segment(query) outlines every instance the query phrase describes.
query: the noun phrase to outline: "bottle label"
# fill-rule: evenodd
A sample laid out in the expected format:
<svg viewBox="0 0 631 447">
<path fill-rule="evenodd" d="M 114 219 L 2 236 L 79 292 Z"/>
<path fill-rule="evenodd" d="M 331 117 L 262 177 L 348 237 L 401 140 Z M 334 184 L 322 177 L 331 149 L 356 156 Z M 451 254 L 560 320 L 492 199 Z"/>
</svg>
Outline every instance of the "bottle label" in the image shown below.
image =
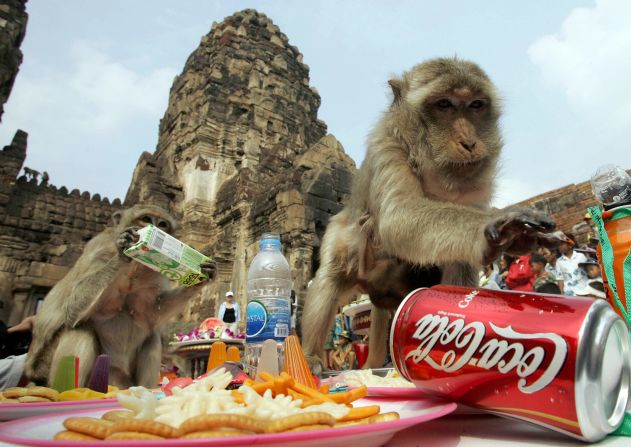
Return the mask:
<svg viewBox="0 0 631 447">
<path fill-rule="evenodd" d="M 290 304 L 286 297 L 263 297 L 249 302 L 246 309 L 246 336 L 248 342 L 261 342 L 268 339 L 274 339 L 282 342 L 289 334 L 290 310 Z"/>
</svg>

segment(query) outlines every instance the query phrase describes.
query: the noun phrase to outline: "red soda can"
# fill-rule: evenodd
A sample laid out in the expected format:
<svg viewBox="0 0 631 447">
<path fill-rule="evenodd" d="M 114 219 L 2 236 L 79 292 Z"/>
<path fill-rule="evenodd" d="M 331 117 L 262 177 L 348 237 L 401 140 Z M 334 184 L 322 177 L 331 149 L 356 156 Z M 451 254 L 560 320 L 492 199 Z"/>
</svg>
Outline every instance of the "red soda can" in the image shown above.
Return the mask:
<svg viewBox="0 0 631 447">
<path fill-rule="evenodd" d="M 390 337 L 390 350 L 393 363 L 401 375 L 429 394 L 449 399 L 473 407 L 481 408 L 497 414 L 529 421 L 586 441 L 598 441 L 621 426 L 629 397 L 631 374 L 631 356 L 629 335 L 625 324 L 605 300 L 447 286 L 437 286 L 411 292 L 400 305 L 393 320 Z"/>
</svg>

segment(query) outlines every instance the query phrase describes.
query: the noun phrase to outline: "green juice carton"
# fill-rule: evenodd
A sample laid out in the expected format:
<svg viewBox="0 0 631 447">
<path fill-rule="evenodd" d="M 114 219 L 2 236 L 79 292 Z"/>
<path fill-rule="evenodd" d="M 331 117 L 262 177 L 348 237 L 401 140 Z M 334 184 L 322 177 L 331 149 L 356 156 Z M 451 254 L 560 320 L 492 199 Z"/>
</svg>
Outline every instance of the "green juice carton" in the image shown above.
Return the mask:
<svg viewBox="0 0 631 447">
<path fill-rule="evenodd" d="M 193 286 L 208 276 L 201 272 L 200 264 L 209 259 L 208 257 L 156 227 L 152 225 L 148 225 L 138 230 L 140 238 L 138 242 L 124 252 L 126 255 L 152 269 L 158 271 L 169 279 L 175 281 L 185 286 Z"/>
</svg>

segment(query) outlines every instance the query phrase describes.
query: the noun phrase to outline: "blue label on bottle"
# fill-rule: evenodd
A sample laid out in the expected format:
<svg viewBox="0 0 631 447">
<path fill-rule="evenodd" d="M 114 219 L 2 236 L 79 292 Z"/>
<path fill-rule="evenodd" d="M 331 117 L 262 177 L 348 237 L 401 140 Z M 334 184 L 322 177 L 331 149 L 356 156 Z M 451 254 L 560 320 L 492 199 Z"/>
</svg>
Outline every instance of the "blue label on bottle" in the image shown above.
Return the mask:
<svg viewBox="0 0 631 447">
<path fill-rule="evenodd" d="M 273 339 L 281 341 L 289 335 L 290 311 L 290 304 L 286 298 L 278 297 L 267 297 L 254 300 L 249 302 L 246 309 L 246 336 L 248 342 L 261 342 L 268 339 Z"/>
</svg>

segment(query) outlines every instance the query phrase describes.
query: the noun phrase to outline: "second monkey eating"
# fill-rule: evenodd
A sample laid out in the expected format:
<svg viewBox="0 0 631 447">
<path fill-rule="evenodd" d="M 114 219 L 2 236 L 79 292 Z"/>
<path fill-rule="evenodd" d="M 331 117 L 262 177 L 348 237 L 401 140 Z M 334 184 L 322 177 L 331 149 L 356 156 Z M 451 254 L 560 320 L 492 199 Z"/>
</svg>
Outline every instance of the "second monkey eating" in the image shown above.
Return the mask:
<svg viewBox="0 0 631 447">
<path fill-rule="evenodd" d="M 527 253 L 538 243 L 547 245 L 555 225 L 547 216 L 530 209 L 491 210 L 489 205 L 493 194 L 498 159 L 503 145 L 499 125 L 501 110 L 499 95 L 487 74 L 476 63 L 455 59 L 440 58 L 421 63 L 399 77 L 388 81 L 392 91 L 392 102 L 370 134 L 365 158 L 355 179 L 351 196 L 345 208 L 329 222 L 320 249 L 320 265 L 306 298 L 302 322 L 303 347 L 315 366 L 317 357 L 322 358 L 324 342 L 339 303 L 343 303 L 354 293 L 368 293 L 373 304 L 369 341 L 369 355 L 365 367 L 380 367 L 384 362 L 389 316 L 409 291 L 441 283 L 476 287 L 481 264 L 494 260 L 501 252 L 519 255 Z"/>
</svg>

